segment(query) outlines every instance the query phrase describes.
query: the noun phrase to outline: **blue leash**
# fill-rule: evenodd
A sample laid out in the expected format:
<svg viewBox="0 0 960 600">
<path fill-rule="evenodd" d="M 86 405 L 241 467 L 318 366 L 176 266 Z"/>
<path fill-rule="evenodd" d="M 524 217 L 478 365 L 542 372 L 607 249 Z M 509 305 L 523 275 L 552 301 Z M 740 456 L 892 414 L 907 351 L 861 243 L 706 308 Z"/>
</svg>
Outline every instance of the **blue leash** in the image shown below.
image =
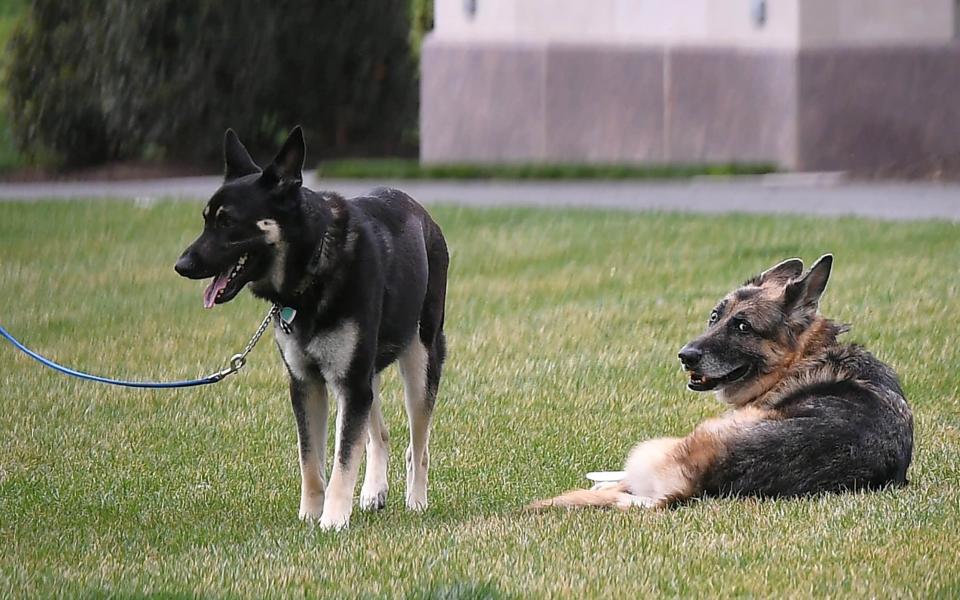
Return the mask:
<svg viewBox="0 0 960 600">
<path fill-rule="evenodd" d="M 124 387 L 141 388 L 181 388 L 205 385 L 216 383 L 230 375 L 239 371 L 246 363 L 246 357 L 257 343 L 278 311 L 279 307 L 273 306 L 268 313 L 242 352 L 231 357 L 227 366 L 216 372 L 198 379 L 169 382 L 144 382 L 120 380 L 84 373 L 59 364 L 29 349 L 14 337 L 4 328 L 0 325 L 0 335 L 12 344 L 16 348 L 43 365 L 57 371 L 80 379 Z"/>
</svg>

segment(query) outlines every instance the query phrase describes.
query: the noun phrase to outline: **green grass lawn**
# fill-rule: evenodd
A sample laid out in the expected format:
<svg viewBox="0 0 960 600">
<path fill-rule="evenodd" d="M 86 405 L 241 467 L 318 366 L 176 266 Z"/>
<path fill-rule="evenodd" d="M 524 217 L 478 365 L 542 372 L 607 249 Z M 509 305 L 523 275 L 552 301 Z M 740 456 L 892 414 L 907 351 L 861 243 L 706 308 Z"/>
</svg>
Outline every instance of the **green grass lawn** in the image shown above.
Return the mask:
<svg viewBox="0 0 960 600">
<path fill-rule="evenodd" d="M 384 386 L 385 413 L 392 433 L 391 494 L 386 511 L 371 515 L 356 511 L 349 531 L 331 535 L 298 522 L 299 479 L 294 426 L 280 361 L 269 340 L 255 350 L 248 370 L 218 386 L 184 391 L 133 391 L 68 380 L 0 346 L 0 596 L 167 595 L 234 597 L 391 596 L 458 598 L 547 596 L 596 597 L 787 595 L 956 597 L 960 592 L 960 347 L 956 340 L 960 321 L 960 226 L 947 224 L 734 216 L 718 217 L 515 209 L 473 210 L 445 207 L 433 211 L 449 239 L 452 256 L 447 323 L 450 352 L 432 436 L 431 508 L 422 516 L 403 509 L 402 456 L 406 433 L 397 376 L 389 369 Z M 715 300 L 746 277 L 788 256 L 814 259 L 828 250 L 836 254 L 834 276 L 822 306 L 828 315 L 855 324 L 849 339 L 861 342 L 898 369 L 915 412 L 917 449 L 907 489 L 786 501 L 711 500 L 661 512 L 524 513 L 524 503 L 583 483 L 584 471 L 618 467 L 631 445 L 646 437 L 681 434 L 722 409 L 711 396 L 689 393 L 675 358 L 678 347 L 699 332 Z M 43 353 L 97 373 L 146 378 L 188 378 L 211 370 L 245 342 L 266 308 L 247 295 L 209 312 L 201 309 L 201 284 L 176 277 L 172 262 L 201 226 L 197 204 L 43 203 L 0 205 L 0 322 Z"/>
</svg>

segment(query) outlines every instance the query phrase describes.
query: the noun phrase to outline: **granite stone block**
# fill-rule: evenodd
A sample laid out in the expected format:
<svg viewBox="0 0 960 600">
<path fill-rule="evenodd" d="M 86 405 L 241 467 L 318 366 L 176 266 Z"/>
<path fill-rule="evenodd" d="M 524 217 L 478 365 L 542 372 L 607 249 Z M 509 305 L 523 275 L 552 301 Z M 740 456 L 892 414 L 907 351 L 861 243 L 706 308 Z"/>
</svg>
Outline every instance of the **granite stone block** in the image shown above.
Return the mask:
<svg viewBox="0 0 960 600">
<path fill-rule="evenodd" d="M 548 49 L 546 88 L 546 134 L 545 157 L 552 162 L 663 162 L 666 158 L 663 142 L 663 50 L 658 48 L 638 49 L 632 47 L 552 45 Z"/>
<path fill-rule="evenodd" d="M 542 46 L 507 45 L 494 43 L 478 45 L 444 44 L 428 39 L 422 51 L 421 100 L 421 159 L 427 163 L 468 162 L 536 162 L 544 159 L 545 116 L 544 111 L 546 48 Z"/>
</svg>

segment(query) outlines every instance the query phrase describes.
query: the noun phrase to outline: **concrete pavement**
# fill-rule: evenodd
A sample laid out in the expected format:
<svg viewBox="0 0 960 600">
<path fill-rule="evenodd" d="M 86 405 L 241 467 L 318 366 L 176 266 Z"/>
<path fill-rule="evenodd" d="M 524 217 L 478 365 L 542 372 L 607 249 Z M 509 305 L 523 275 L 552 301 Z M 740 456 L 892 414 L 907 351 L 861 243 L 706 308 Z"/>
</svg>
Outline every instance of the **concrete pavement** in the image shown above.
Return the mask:
<svg viewBox="0 0 960 600">
<path fill-rule="evenodd" d="M 515 206 L 592 208 L 640 211 L 650 210 L 715 214 L 723 213 L 786 214 L 829 216 L 858 216 L 888 220 L 943 219 L 960 223 L 960 184 L 923 182 L 849 182 L 838 176 L 777 174 L 757 177 L 713 178 L 667 181 L 444 181 L 407 180 L 399 181 L 323 180 L 321 185 L 311 176 L 307 176 L 306 185 L 314 189 L 331 189 L 348 196 L 360 194 L 377 185 L 388 185 L 400 188 L 425 204 L 457 204 L 471 206 Z M 164 198 L 193 201 L 206 200 L 217 188 L 222 179 L 212 176 L 139 181 L 93 182 L 59 182 L 0 184 L 0 201 L 33 201 L 45 199 L 89 199 L 94 198 L 133 199 L 147 202 Z"/>
</svg>

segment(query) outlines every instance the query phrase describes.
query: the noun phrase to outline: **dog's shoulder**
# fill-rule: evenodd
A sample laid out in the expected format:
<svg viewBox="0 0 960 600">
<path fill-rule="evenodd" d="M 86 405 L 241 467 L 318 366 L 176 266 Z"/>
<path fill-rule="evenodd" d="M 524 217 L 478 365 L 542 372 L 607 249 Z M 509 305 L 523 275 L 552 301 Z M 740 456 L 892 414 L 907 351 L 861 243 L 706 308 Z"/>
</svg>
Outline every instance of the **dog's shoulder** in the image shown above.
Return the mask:
<svg viewBox="0 0 960 600">
<path fill-rule="evenodd" d="M 392 231 L 400 230 L 412 219 L 420 223 L 430 222 L 430 217 L 424 208 L 409 195 L 398 189 L 387 187 L 378 187 L 363 195 L 351 198 L 347 201 L 361 214 L 375 223 Z"/>
<path fill-rule="evenodd" d="M 838 381 L 852 381 L 857 385 L 873 391 L 889 392 L 900 396 L 904 395 L 896 372 L 889 366 L 859 344 L 838 344 L 827 351 L 821 360 L 821 364 L 826 365 L 836 373 Z"/>
<path fill-rule="evenodd" d="M 777 391 L 776 400 L 772 404 L 782 411 L 793 413 L 822 408 L 829 403 L 834 410 L 844 406 L 857 411 L 871 411 L 876 408 L 889 407 L 906 407 L 906 399 L 895 371 L 859 344 L 838 344 L 824 350 L 822 354 L 804 362 L 793 374 L 785 379 Z"/>
</svg>

